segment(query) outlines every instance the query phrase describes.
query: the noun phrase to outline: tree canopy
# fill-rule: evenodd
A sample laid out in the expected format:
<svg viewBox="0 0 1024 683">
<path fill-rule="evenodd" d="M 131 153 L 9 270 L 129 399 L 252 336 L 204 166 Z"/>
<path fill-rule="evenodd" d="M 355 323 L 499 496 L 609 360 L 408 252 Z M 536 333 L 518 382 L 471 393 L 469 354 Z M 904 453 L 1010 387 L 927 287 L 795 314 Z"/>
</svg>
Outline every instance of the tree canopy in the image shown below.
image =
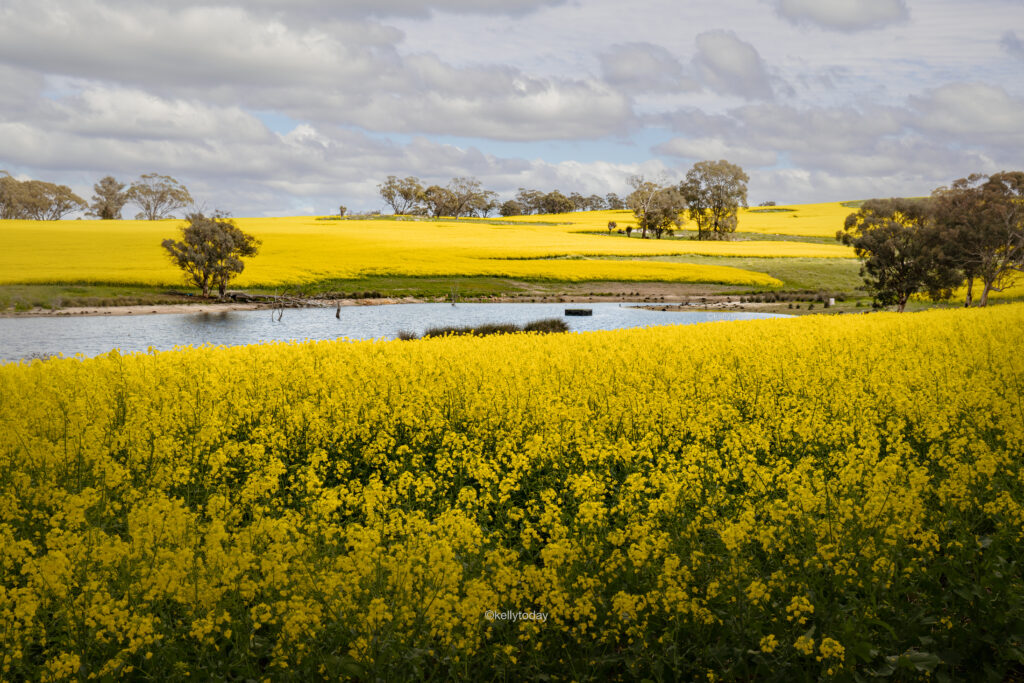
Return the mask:
<svg viewBox="0 0 1024 683">
<path fill-rule="evenodd" d="M 5 171 L 0 171 L 0 219 L 47 220 L 60 220 L 69 214 L 86 208 L 86 203 L 67 186 L 36 180 L 19 181 Z"/>
<path fill-rule="evenodd" d="M 972 305 L 974 280 L 978 278 L 983 286 L 979 305 L 986 306 L 990 291 L 1000 290 L 1013 273 L 1024 268 L 1024 172 L 999 172 L 992 175 L 975 174 L 954 181 L 950 186 L 937 189 L 932 195 L 933 211 L 937 227 L 941 231 L 946 247 L 948 261 L 962 271 L 967 287 L 965 306 Z"/>
<path fill-rule="evenodd" d="M 659 239 L 666 233 L 670 234 L 681 225 L 680 215 L 686 208 L 686 199 L 675 187 L 663 185 L 646 179 L 642 176 L 632 176 L 629 181 L 634 190 L 627 198 L 626 205 L 632 210 L 641 231 L 642 238 L 646 238 L 649 231 Z"/>
<path fill-rule="evenodd" d="M 106 176 L 94 185 L 94 194 L 89 208 L 88 215 L 105 220 L 120 219 L 122 209 L 129 199 L 124 183 L 120 183 L 113 176 Z"/>
<path fill-rule="evenodd" d="M 413 176 L 409 176 L 401 179 L 391 174 L 385 182 L 377 186 L 378 192 L 396 215 L 411 215 L 422 211 L 422 206 L 424 189 L 419 179 Z"/>
<path fill-rule="evenodd" d="M 209 296 L 211 286 L 217 286 L 221 299 L 225 296 L 227 283 L 244 270 L 243 257 L 255 256 L 258 252 L 259 240 L 241 231 L 225 214 L 217 212 L 208 217 L 199 212 L 187 216 L 188 225 L 182 228 L 182 240 L 164 239 L 162 245 L 174 263 L 185 272 L 186 280 L 201 288 L 203 296 Z"/>
<path fill-rule="evenodd" d="M 932 206 L 925 200 L 901 199 L 875 199 L 865 202 L 858 211 L 847 216 L 843 230 L 838 232 L 836 238 L 853 249 L 862 260 L 861 274 L 868 290 L 880 305 L 897 305 L 898 311 L 902 312 L 911 296 L 920 291 L 927 291 L 933 299 L 947 298 L 951 292 L 962 280 L 962 273 L 951 264 L 947 256 L 947 246 L 940 231 L 932 219 Z"/>
<path fill-rule="evenodd" d="M 738 222 L 738 208 L 747 206 L 747 183 L 749 178 L 741 167 L 725 160 L 697 162 L 687 173 L 685 179 L 678 187 L 687 202 L 689 217 L 697 225 L 698 239 L 727 239 L 736 229 Z"/>
<path fill-rule="evenodd" d="M 175 211 L 191 206 L 193 200 L 188 190 L 175 179 L 169 176 L 152 173 L 142 175 L 139 180 L 132 183 L 127 193 L 128 199 L 139 206 L 143 210 L 136 215 L 137 219 L 155 220 L 170 217 Z"/>
<path fill-rule="evenodd" d="M 378 185 L 378 192 L 396 215 L 429 215 L 433 217 L 451 217 L 486 216 L 499 207 L 495 201 L 496 193 L 482 188 L 479 180 L 471 177 L 457 177 L 452 179 L 447 186 L 433 185 L 424 188 L 418 178 L 411 176 L 401 179 L 396 176 L 388 176 L 387 182 Z"/>
</svg>

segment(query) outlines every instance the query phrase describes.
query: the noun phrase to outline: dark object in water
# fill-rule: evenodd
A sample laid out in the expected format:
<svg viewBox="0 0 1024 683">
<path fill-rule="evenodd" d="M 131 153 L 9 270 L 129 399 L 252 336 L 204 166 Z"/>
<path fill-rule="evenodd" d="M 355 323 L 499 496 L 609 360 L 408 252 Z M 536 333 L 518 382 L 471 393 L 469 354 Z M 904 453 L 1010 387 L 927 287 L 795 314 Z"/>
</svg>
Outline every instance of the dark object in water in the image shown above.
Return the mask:
<svg viewBox="0 0 1024 683">
<path fill-rule="evenodd" d="M 565 309 L 564 315 L 568 316 L 592 316 L 592 309 Z"/>
</svg>

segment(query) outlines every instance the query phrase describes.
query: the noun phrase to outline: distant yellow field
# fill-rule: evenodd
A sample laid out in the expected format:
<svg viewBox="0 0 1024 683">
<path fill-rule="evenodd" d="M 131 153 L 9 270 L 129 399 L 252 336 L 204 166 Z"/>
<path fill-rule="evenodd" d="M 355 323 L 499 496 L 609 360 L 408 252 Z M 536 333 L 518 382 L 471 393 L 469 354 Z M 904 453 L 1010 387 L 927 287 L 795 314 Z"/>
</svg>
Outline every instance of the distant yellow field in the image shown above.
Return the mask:
<svg viewBox="0 0 1024 683">
<path fill-rule="evenodd" d="M 823 237 L 834 238 L 837 232 L 842 229 L 847 216 L 855 212 L 856 208 L 847 207 L 837 202 L 830 203 L 789 205 L 773 207 L 753 207 L 740 211 L 738 231 L 757 233 Z"/>
<path fill-rule="evenodd" d="M 239 218 L 238 226 L 262 240 L 261 254 L 250 261 L 238 282 L 241 286 L 291 284 L 334 278 L 354 278 L 373 275 L 420 276 L 490 276 L 567 281 L 598 280 L 696 282 L 773 286 L 782 285 L 778 280 L 762 273 L 730 267 L 628 260 L 632 257 L 696 254 L 722 256 L 852 258 L 852 250 L 840 245 L 786 241 L 699 242 L 690 240 L 644 240 L 616 235 L 580 233 L 605 228 L 610 219 L 624 226 L 632 219 L 630 212 L 603 211 L 549 216 L 522 217 L 508 224 L 466 220 L 430 221 L 396 220 L 318 220 L 313 217 Z M 91 281 L 175 285 L 182 276 L 170 263 L 160 245 L 162 238 L 177 237 L 183 221 L 0 221 L 0 283 Z"/>
<path fill-rule="evenodd" d="M 847 216 L 857 210 L 837 202 L 828 203 L 783 205 L 772 207 L 752 207 L 740 210 L 737 232 L 832 238 L 842 227 Z M 519 216 L 502 219 L 525 223 L 556 222 L 569 224 L 576 230 L 605 230 L 609 221 L 615 221 L 620 229 L 628 225 L 637 226 L 631 211 L 597 211 L 550 215 Z M 682 229 L 694 229 L 693 223 L 684 222 Z"/>
</svg>

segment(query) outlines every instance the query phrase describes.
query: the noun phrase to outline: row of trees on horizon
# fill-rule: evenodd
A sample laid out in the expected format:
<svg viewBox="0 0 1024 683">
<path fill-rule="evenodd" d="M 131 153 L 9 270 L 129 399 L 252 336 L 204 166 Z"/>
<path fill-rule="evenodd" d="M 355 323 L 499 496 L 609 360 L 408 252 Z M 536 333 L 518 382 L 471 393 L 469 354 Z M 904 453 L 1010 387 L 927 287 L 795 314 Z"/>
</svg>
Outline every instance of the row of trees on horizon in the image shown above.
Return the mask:
<svg viewBox="0 0 1024 683">
<path fill-rule="evenodd" d="M 455 177 L 446 186 L 434 185 L 425 186 L 418 177 L 410 176 L 402 178 L 392 175 L 378 186 L 378 193 L 396 215 L 416 215 L 436 217 L 487 217 L 493 214 L 504 216 L 563 213 L 626 208 L 625 202 L 615 193 L 608 193 L 603 197 L 596 194 L 585 196 L 575 191 L 567 195 L 556 189 L 549 192 L 520 188 L 514 198 L 503 202 L 498 201 L 496 192 L 482 188 L 480 181 L 471 177 Z"/>
<path fill-rule="evenodd" d="M 0 170 L 0 219 L 45 220 L 58 220 L 77 212 L 85 212 L 87 216 L 108 220 L 119 219 L 126 204 L 135 204 L 141 210 L 134 216 L 138 219 L 154 220 L 171 217 L 174 212 L 192 206 L 194 202 L 187 188 L 172 177 L 155 173 L 145 174 L 128 186 L 111 176 L 104 177 L 94 185 L 94 194 L 89 204 L 68 187 L 39 180 L 17 180 L 7 172 Z"/>
<path fill-rule="evenodd" d="M 396 215 L 418 215 L 434 217 L 486 217 L 495 212 L 505 217 L 521 215 L 554 214 L 611 209 L 633 211 L 641 237 L 671 235 L 682 225 L 682 215 L 686 214 L 696 225 L 698 239 L 726 239 L 736 230 L 738 208 L 747 206 L 747 183 L 749 178 L 741 167 L 725 160 L 698 162 L 688 171 L 684 180 L 677 184 L 634 176 L 628 180 L 632 191 L 624 199 L 613 193 L 585 196 L 574 192 L 567 195 L 556 189 L 547 192 L 520 187 L 514 199 L 499 203 L 496 192 L 484 189 L 479 180 L 469 177 L 455 177 L 446 186 L 432 185 L 425 187 L 419 178 L 390 176 L 378 186 L 378 193 Z"/>
</svg>

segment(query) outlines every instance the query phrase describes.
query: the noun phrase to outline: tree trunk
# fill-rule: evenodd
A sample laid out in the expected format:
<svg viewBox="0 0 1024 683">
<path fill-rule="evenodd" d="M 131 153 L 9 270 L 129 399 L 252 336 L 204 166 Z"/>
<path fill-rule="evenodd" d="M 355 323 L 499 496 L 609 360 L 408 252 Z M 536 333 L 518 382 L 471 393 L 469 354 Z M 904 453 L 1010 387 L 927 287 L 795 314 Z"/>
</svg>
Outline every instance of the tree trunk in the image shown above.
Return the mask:
<svg viewBox="0 0 1024 683">
<path fill-rule="evenodd" d="M 982 294 L 979 303 L 979 307 L 986 307 L 989 293 L 992 290 L 993 282 L 986 280 L 984 283 Z"/>
<path fill-rule="evenodd" d="M 898 307 L 897 312 L 901 313 L 904 312 L 906 304 L 907 304 L 909 297 L 908 295 L 902 295 L 898 302 Z"/>
<path fill-rule="evenodd" d="M 973 276 L 967 278 L 967 287 L 966 292 L 965 307 L 970 307 L 972 303 L 973 298 L 972 294 L 973 286 Z"/>
</svg>

